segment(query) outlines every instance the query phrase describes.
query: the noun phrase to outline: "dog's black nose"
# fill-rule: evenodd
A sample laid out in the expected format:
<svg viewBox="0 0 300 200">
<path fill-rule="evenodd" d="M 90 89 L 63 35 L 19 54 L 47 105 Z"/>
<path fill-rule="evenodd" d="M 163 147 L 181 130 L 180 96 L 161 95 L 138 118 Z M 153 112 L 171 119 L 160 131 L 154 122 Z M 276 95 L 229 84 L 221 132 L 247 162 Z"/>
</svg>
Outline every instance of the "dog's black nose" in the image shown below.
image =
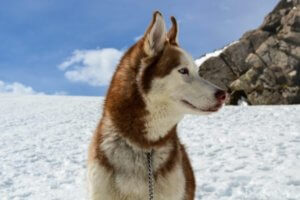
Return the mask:
<svg viewBox="0 0 300 200">
<path fill-rule="evenodd" d="M 219 101 L 224 101 L 226 98 L 226 92 L 222 90 L 217 90 L 217 92 L 215 94 L 215 98 Z"/>
</svg>

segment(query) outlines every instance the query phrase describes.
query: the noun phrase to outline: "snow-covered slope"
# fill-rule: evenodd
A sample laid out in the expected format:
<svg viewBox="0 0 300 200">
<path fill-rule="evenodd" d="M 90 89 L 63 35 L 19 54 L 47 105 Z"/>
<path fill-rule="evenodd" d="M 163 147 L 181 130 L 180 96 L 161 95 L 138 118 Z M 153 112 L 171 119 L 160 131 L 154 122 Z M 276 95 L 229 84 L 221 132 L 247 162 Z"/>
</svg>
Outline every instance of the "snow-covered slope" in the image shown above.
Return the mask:
<svg viewBox="0 0 300 200">
<path fill-rule="evenodd" d="M 235 41 L 227 45 L 221 49 L 218 49 L 212 52 L 206 54 L 202 56 L 194 61 L 197 67 L 199 67 L 207 60 L 212 57 L 216 57 L 220 55 L 223 52 L 229 47 L 234 44 L 238 42 L 239 41 Z"/>
<path fill-rule="evenodd" d="M 179 128 L 180 135 L 188 150 L 197 178 L 197 199 L 213 200 L 232 199 L 248 199 L 271 200 L 300 199 L 300 106 L 273 106 L 249 107 L 226 107 L 217 114 L 202 117 L 188 116 L 180 123 Z M 86 187 L 85 174 L 87 147 L 91 136 L 101 113 L 102 99 L 97 97 L 30 96 L 20 96 L 0 95 L 0 200 L 22 199 L 37 200 L 48 200 L 61 199 L 65 200 L 86 199 Z"/>
</svg>

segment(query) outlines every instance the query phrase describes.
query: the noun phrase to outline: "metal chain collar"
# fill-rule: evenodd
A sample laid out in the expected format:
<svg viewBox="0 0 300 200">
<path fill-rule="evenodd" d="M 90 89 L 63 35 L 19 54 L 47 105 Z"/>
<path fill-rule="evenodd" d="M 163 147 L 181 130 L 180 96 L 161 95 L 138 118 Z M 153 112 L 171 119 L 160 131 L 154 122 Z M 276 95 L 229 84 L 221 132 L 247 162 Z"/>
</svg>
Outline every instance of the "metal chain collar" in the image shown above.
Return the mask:
<svg viewBox="0 0 300 200">
<path fill-rule="evenodd" d="M 146 153 L 147 157 L 148 173 L 148 182 L 149 196 L 149 200 L 153 200 L 154 198 L 154 181 L 153 166 L 153 162 L 152 164 L 153 158 L 153 150 L 152 150 L 148 153 Z"/>
</svg>

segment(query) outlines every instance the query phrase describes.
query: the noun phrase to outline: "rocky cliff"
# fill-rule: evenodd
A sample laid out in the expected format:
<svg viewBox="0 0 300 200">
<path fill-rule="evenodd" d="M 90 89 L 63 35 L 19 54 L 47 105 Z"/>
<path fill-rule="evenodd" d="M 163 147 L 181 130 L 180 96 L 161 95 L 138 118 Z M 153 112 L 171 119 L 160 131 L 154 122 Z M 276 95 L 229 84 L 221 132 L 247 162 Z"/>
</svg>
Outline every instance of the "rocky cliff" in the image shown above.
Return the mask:
<svg viewBox="0 0 300 200">
<path fill-rule="evenodd" d="M 251 104 L 293 104 L 300 103 L 300 0 L 281 0 L 274 10 L 266 16 L 262 25 L 257 29 L 247 32 L 236 42 L 225 48 L 219 55 L 210 57 L 200 64 L 199 75 L 221 87 L 227 89 L 232 94 L 228 104 L 235 104 L 243 96 Z"/>
</svg>

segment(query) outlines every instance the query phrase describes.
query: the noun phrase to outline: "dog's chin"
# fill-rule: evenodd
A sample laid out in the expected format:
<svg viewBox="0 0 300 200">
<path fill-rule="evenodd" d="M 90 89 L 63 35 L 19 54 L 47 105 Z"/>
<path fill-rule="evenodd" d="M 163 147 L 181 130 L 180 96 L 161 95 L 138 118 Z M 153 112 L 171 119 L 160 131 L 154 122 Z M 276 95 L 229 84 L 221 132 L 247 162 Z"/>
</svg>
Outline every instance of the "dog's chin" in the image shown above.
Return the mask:
<svg viewBox="0 0 300 200">
<path fill-rule="evenodd" d="M 223 104 L 224 103 L 216 103 L 215 105 L 211 106 L 203 107 L 203 108 L 199 106 L 200 107 L 193 105 L 195 104 L 193 104 L 186 100 L 180 100 L 180 103 L 185 106 L 184 107 L 189 109 L 190 112 L 191 110 L 191 114 L 195 114 L 206 115 L 214 113 L 218 111 L 222 108 Z"/>
</svg>

